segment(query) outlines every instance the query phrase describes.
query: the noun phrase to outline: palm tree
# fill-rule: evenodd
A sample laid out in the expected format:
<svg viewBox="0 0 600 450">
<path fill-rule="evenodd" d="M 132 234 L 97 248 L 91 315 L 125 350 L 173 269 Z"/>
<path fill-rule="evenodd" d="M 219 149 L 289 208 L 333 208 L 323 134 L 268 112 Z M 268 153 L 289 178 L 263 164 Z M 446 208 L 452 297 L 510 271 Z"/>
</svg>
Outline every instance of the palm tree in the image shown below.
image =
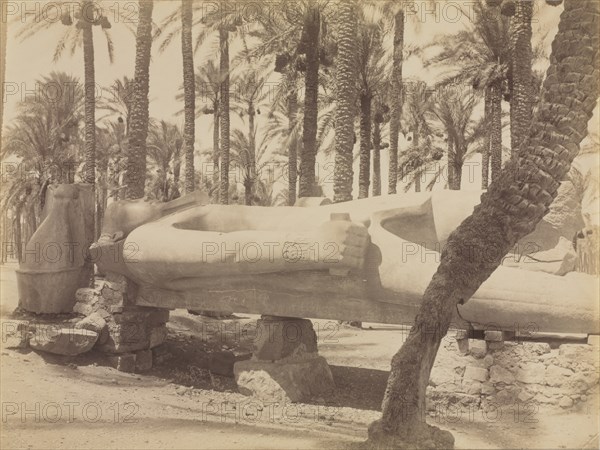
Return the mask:
<svg viewBox="0 0 600 450">
<path fill-rule="evenodd" d="M 384 23 L 382 18 L 375 9 L 366 5 L 360 9 L 360 19 L 358 35 L 358 49 L 357 56 L 358 78 L 360 93 L 360 154 L 359 177 L 359 198 L 368 197 L 370 181 L 370 172 L 372 121 L 372 104 L 374 97 L 378 94 L 385 82 L 384 75 L 387 71 L 384 62 L 385 58 L 383 45 Z"/>
<path fill-rule="evenodd" d="M 22 245 L 22 221 L 25 226 L 25 242 L 35 230 L 44 205 L 46 188 L 53 183 L 73 183 L 75 179 L 75 171 L 80 159 L 77 151 L 81 143 L 79 129 L 79 123 L 83 117 L 84 95 L 78 79 L 64 73 L 53 72 L 48 76 L 36 81 L 40 85 L 51 85 L 64 87 L 63 95 L 54 98 L 44 95 L 28 97 L 17 105 L 17 115 L 7 129 L 0 155 L 2 161 L 14 156 L 18 161 L 18 171 L 8 179 L 3 188 L 3 194 L 0 209 L 3 215 L 11 214 L 17 247 L 17 256 L 21 255 Z"/>
<path fill-rule="evenodd" d="M 429 89 L 426 83 L 419 81 L 405 83 L 403 92 L 404 96 L 404 106 L 401 127 L 403 134 L 408 135 L 408 140 L 412 142 L 410 148 L 399 157 L 399 165 L 403 178 L 411 177 L 405 189 L 409 189 L 414 184 L 415 192 L 420 192 L 423 175 L 431 159 L 432 143 L 432 137 L 433 133 L 429 119 L 434 102 L 433 90 Z"/>
<path fill-rule="evenodd" d="M 445 336 L 458 304 L 466 302 L 501 263 L 504 257 L 517 241 L 533 231 L 538 223 L 546 213 L 584 138 L 599 95 L 597 79 L 589 74 L 600 69 L 600 30 L 597 25 L 600 18 L 600 4 L 594 0 L 567 0 L 562 14 L 542 92 L 542 97 L 527 137 L 517 158 L 510 159 L 499 177 L 491 185 L 472 215 L 464 221 L 449 237 L 442 255 L 441 264 L 425 292 L 411 332 L 401 349 L 392 359 L 392 367 L 384 400 L 382 419 L 369 426 L 370 445 L 396 448 L 405 446 L 447 448 L 453 447 L 454 440 L 450 433 L 428 425 L 421 418 L 426 417 L 425 394 L 429 381 L 429 376 L 441 339 Z M 493 257 L 487 251 L 494 247 Z"/>
<path fill-rule="evenodd" d="M 134 86 L 134 81 L 126 76 L 121 77 L 123 78 L 116 79 L 111 87 L 104 89 L 113 94 L 109 97 L 102 97 L 101 101 L 99 105 L 100 109 L 105 110 L 112 114 L 116 115 L 118 119 L 124 123 L 124 132 L 126 136 L 129 132 Z"/>
<path fill-rule="evenodd" d="M 106 38 L 110 62 L 113 63 L 114 48 L 111 36 L 108 30 L 112 27 L 110 22 L 99 4 L 90 0 L 84 0 L 75 8 L 74 17 L 70 16 L 70 2 L 59 1 L 55 4 L 62 12 L 61 23 L 68 27 L 57 44 L 54 55 L 54 62 L 60 58 L 69 43 L 72 55 L 78 46 L 83 46 L 85 99 L 85 173 L 83 181 L 94 186 L 96 179 L 96 152 L 95 137 L 96 130 L 95 107 L 95 95 L 96 91 L 95 80 L 93 26 L 100 26 Z M 47 20 L 44 10 L 34 13 L 34 24 L 32 25 L 26 23 L 16 35 L 24 40 L 59 22 Z M 98 218 L 95 216 L 95 223 L 96 235 L 99 231 Z M 73 17 L 76 21 L 74 25 Z"/>
<path fill-rule="evenodd" d="M 489 146 L 484 146 L 482 176 L 484 183 L 483 187 L 487 189 L 488 167 L 486 163 L 488 156 L 491 161 L 491 178 L 493 182 L 498 177 L 502 164 L 502 102 L 504 94 L 507 90 L 511 57 L 510 38 L 510 20 L 502 14 L 492 14 L 481 0 L 473 5 L 473 20 L 469 21 L 468 28 L 456 34 L 437 39 L 435 44 L 442 46 L 443 50 L 427 64 L 445 63 L 452 66 L 451 74 L 440 84 L 459 84 L 465 82 L 471 83 L 474 89 L 482 89 L 485 94 L 485 113 L 489 126 Z"/>
<path fill-rule="evenodd" d="M 531 25 L 533 13 L 533 0 L 517 0 L 514 15 L 511 20 L 511 28 L 510 33 L 512 37 L 511 45 L 512 49 L 511 70 L 512 78 L 511 105 L 511 154 L 516 154 L 521 143 L 525 140 L 532 115 L 534 99 L 532 65 L 533 61 L 532 38 L 532 29 Z"/>
<path fill-rule="evenodd" d="M 475 122 L 472 117 L 478 100 L 472 93 L 456 87 L 446 86 L 437 90 L 431 112 L 434 118 L 440 122 L 446 135 L 447 174 L 448 188 L 452 190 L 459 190 L 461 186 L 462 169 L 466 159 L 482 147 L 478 146 L 485 137 L 487 132 L 485 119 Z"/>
<path fill-rule="evenodd" d="M 208 104 L 200 112 L 213 115 L 213 142 L 212 161 L 213 165 L 212 180 L 213 189 L 212 196 L 214 202 L 219 202 L 219 194 L 220 188 L 218 188 L 220 175 L 219 171 L 220 153 L 219 143 L 220 123 L 220 98 L 221 94 L 220 71 L 212 59 L 204 65 L 198 68 L 195 85 L 197 93 L 201 103 Z"/>
<path fill-rule="evenodd" d="M 146 139 L 148 134 L 149 120 L 149 102 L 148 98 L 149 86 L 149 70 L 152 41 L 152 22 L 153 0 L 139 0 L 139 18 L 136 36 L 136 52 L 134 86 L 132 101 L 131 117 L 128 141 L 127 167 L 124 176 L 124 183 L 126 187 L 126 199 L 132 199 L 144 198 L 146 171 Z"/>
<path fill-rule="evenodd" d="M 184 142 L 185 168 L 185 188 L 186 194 L 195 190 L 194 148 L 195 134 L 195 122 L 196 114 L 195 99 L 196 91 L 195 84 L 196 78 L 194 72 L 194 52 L 192 36 L 192 32 L 194 12 L 194 0 L 181 0 L 180 6 L 172 13 L 164 19 L 161 25 L 161 33 L 166 29 L 175 27 L 178 18 L 180 18 L 180 28 L 177 28 L 164 39 L 160 47 L 162 53 L 171 42 L 175 32 L 181 32 L 181 46 L 183 65 L 183 89 L 184 111 Z"/>
<path fill-rule="evenodd" d="M 319 89 L 319 68 L 320 60 L 319 53 L 320 35 L 322 24 L 320 8 L 317 1 L 309 0 L 304 15 L 304 21 L 301 39 L 297 53 L 305 55 L 305 84 L 303 138 L 303 148 L 300 160 L 299 197 L 305 197 L 314 195 L 315 179 L 315 167 L 317 150 L 318 93 Z"/>
<path fill-rule="evenodd" d="M 354 125 L 356 92 L 356 43 L 357 37 L 356 4 L 354 0 L 338 4 L 338 54 L 336 60 L 336 108 L 335 131 L 335 158 L 334 181 L 334 202 L 348 201 L 352 199 L 353 168 Z M 308 112 L 305 107 L 305 119 Z"/>
<path fill-rule="evenodd" d="M 405 8 L 407 7 L 407 2 L 399 2 L 395 0 L 387 1 L 382 4 L 382 9 L 384 17 L 388 17 L 393 24 L 394 33 L 393 38 L 392 75 L 391 76 L 391 95 L 392 103 L 391 107 L 390 124 L 389 166 L 388 185 L 388 194 L 395 194 L 397 189 L 398 171 L 398 146 L 403 106 L 402 102 L 403 94 L 403 65 L 405 58 L 405 26 L 408 18 L 414 20 L 420 15 L 416 14 L 411 14 L 405 15 Z M 435 5 L 438 0 L 426 0 L 434 6 L 430 10 L 435 12 Z"/>
<path fill-rule="evenodd" d="M 184 139 L 181 132 L 177 126 L 163 120 L 157 123 L 152 121 L 149 130 L 147 150 L 150 163 L 155 167 L 158 176 L 151 180 L 152 187 L 149 192 L 156 198 L 162 201 L 168 201 L 179 197 L 179 180 L 180 160 Z"/>
<path fill-rule="evenodd" d="M 8 35 L 7 31 L 8 29 L 8 25 L 7 21 L 3 20 L 0 24 L 0 37 L 2 42 L 1 46 L 0 55 L 0 86 L 4 86 L 5 80 L 6 59 L 6 55 Z M 0 95 L 2 103 L 0 106 L 0 150 L 2 147 L 3 116 L 5 99 L 4 97 L 5 93 L 3 88 Z"/>
<path fill-rule="evenodd" d="M 263 88 L 267 79 L 268 75 L 264 73 L 265 67 L 262 65 L 253 64 L 247 59 L 248 64 L 241 68 L 243 75 L 239 76 L 238 79 L 234 106 L 241 118 L 248 117 L 247 150 L 248 157 L 244 161 L 249 167 L 242 167 L 247 174 L 244 182 L 246 205 L 251 204 L 253 186 L 256 179 L 256 135 L 255 116 L 260 113 L 260 105 L 270 93 Z"/>
<path fill-rule="evenodd" d="M 195 187 L 194 154 L 195 128 L 195 82 L 193 52 L 192 41 L 192 32 L 193 12 L 191 0 L 182 0 L 181 6 L 182 12 L 181 16 L 182 22 L 182 47 L 183 69 L 183 77 L 185 112 L 184 133 L 184 148 L 183 152 L 185 156 L 185 189 L 186 193 L 194 191 Z"/>
</svg>

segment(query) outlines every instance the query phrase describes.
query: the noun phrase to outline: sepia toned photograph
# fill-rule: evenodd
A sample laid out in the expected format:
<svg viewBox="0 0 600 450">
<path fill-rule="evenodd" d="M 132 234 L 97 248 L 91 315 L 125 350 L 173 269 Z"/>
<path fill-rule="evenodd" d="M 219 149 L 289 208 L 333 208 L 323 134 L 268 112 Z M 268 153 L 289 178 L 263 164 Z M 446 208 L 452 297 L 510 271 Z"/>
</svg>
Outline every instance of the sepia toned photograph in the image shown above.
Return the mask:
<svg viewBox="0 0 600 450">
<path fill-rule="evenodd" d="M 600 441 L 600 0 L 0 0 L 0 449 L 599 449 Z"/>
</svg>

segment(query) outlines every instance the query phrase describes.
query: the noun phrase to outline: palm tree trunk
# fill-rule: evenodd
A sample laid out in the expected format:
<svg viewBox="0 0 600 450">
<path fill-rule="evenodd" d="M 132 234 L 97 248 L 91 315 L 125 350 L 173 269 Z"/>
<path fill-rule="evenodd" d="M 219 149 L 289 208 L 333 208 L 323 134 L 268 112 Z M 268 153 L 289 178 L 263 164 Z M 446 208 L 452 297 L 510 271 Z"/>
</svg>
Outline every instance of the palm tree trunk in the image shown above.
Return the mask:
<svg viewBox="0 0 600 450">
<path fill-rule="evenodd" d="M 372 136 L 373 144 L 373 177 L 372 196 L 381 196 L 381 165 L 380 161 L 381 139 L 381 126 L 379 120 L 375 119 L 373 127 L 373 138 Z"/>
<path fill-rule="evenodd" d="M 336 71 L 336 98 L 335 141 L 334 192 L 334 202 L 340 202 L 352 200 L 353 168 L 354 127 L 355 103 L 357 95 L 356 88 L 356 31 L 357 27 L 356 20 L 356 4 L 354 0 L 349 0 L 340 3 L 338 7 L 337 18 L 339 26 L 338 37 L 338 49 Z"/>
<path fill-rule="evenodd" d="M 85 119 L 85 148 L 84 152 L 85 170 L 83 176 L 84 182 L 92 185 L 92 198 L 96 200 L 96 159 L 95 136 L 96 131 L 95 110 L 95 81 L 94 50 L 92 24 L 89 17 L 92 3 L 90 0 L 85 0 L 82 4 L 82 8 L 81 12 L 83 28 L 82 32 L 83 38 L 84 71 Z M 100 230 L 98 204 L 94 204 L 94 237 L 99 238 Z"/>
<path fill-rule="evenodd" d="M 213 166 L 212 182 L 213 196 L 213 203 L 219 203 L 219 198 L 220 188 L 219 183 L 220 175 L 219 171 L 220 153 L 219 143 L 220 121 L 220 106 L 218 101 L 213 102 L 213 150 L 212 154 Z"/>
<path fill-rule="evenodd" d="M 297 169 L 297 149 L 298 141 L 296 137 L 290 138 L 288 150 L 288 205 L 292 206 L 296 203 Z M 288 95 L 288 127 L 290 135 L 295 132 L 298 107 L 297 93 L 295 89 L 292 89 Z"/>
<path fill-rule="evenodd" d="M 229 180 L 230 136 L 229 83 L 229 53 L 228 32 L 222 28 L 219 30 L 220 50 L 220 67 L 221 89 L 220 111 L 221 131 L 220 186 L 219 200 L 221 204 L 228 204 L 229 200 Z"/>
<path fill-rule="evenodd" d="M 447 146 L 448 144 L 447 153 L 447 157 L 448 187 L 450 190 L 454 190 L 455 182 L 454 158 L 454 147 L 452 138 L 450 134 L 448 134 L 448 138 Z"/>
<path fill-rule="evenodd" d="M 395 194 L 396 190 L 398 175 L 398 142 L 400 127 L 400 120 L 402 112 L 402 75 L 403 61 L 404 39 L 404 12 L 402 8 L 395 16 L 395 20 L 393 48 L 392 87 L 392 99 L 390 123 L 389 169 L 388 184 L 388 194 Z"/>
<path fill-rule="evenodd" d="M 180 197 L 181 193 L 179 187 L 180 178 L 181 172 L 181 166 L 182 146 L 176 144 L 176 148 L 173 157 L 173 187 L 172 191 L 170 195 L 170 200 L 175 199 Z"/>
<path fill-rule="evenodd" d="M 414 179 L 415 192 L 421 192 L 421 182 L 422 170 L 422 166 L 419 164 L 417 167 Z M 418 126 L 414 133 L 413 138 L 413 145 L 417 151 L 419 151 L 420 141 L 420 130 Z"/>
<path fill-rule="evenodd" d="M 316 186 L 315 169 L 317 149 L 317 135 L 319 74 L 319 52 L 320 14 L 319 7 L 316 1 L 311 0 L 306 13 L 305 17 L 303 34 L 307 37 L 306 48 L 306 59 L 303 136 L 303 145 L 300 160 L 300 166 L 299 197 L 308 197 L 314 195 Z"/>
<path fill-rule="evenodd" d="M 184 135 L 183 152 L 185 156 L 185 192 L 188 193 L 195 191 L 194 149 L 195 133 L 195 82 L 193 52 L 192 37 L 193 5 L 192 1 L 186 0 L 182 0 L 181 8 L 182 20 L 182 47 L 183 69 L 184 105 Z"/>
<path fill-rule="evenodd" d="M 16 249 L 17 256 L 17 260 L 19 263 L 22 262 L 23 250 L 22 231 L 21 220 L 21 203 L 15 207 L 14 228 L 14 238 Z"/>
<path fill-rule="evenodd" d="M 516 11 L 511 20 L 512 52 L 512 86 L 510 110 L 511 142 L 511 155 L 516 155 L 519 147 L 526 137 L 531 119 L 533 107 L 532 76 L 532 28 L 531 24 L 533 12 L 533 2 L 529 0 L 517 0 L 516 5 Z"/>
<path fill-rule="evenodd" d="M 248 107 L 249 125 L 249 134 L 248 139 L 249 143 L 249 147 L 247 175 L 247 179 L 245 185 L 245 205 L 252 205 L 252 196 L 256 173 L 256 164 L 255 160 L 256 156 L 255 149 L 254 126 L 255 111 L 253 102 L 250 102 Z"/>
<path fill-rule="evenodd" d="M 371 96 L 367 93 L 361 93 L 360 106 L 361 110 L 360 114 L 360 155 L 359 178 L 359 198 L 367 198 L 369 193 L 370 177 L 371 138 Z"/>
<path fill-rule="evenodd" d="M 600 4 L 595 0 L 566 0 L 558 31 L 553 43 L 551 61 L 542 91 L 542 99 L 527 138 L 518 157 L 510 160 L 498 178 L 482 196 L 482 202 L 474 211 L 449 237 L 442 255 L 441 264 L 424 294 L 420 309 L 408 339 L 392 360 L 392 367 L 384 400 L 382 419 L 371 424 L 368 437 L 373 445 L 399 447 L 407 442 L 419 448 L 428 440 L 429 446 L 452 447 L 454 439 L 451 435 L 426 424 L 425 394 L 430 374 L 441 340 L 446 334 L 457 304 L 466 302 L 501 263 L 504 257 L 517 241 L 534 230 L 556 196 L 558 188 L 579 150 L 579 144 L 587 134 L 588 124 L 597 103 L 599 88 L 594 72 L 600 70 L 599 39 Z"/>
<path fill-rule="evenodd" d="M 490 161 L 491 159 L 491 181 L 494 182 L 499 176 L 502 166 L 502 127 L 501 123 L 502 111 L 501 105 L 502 99 L 501 87 L 499 83 L 492 85 L 490 92 L 491 126 Z"/>
<path fill-rule="evenodd" d="M 152 41 L 152 22 L 153 0 L 139 0 L 139 17 L 136 36 L 136 52 L 134 86 L 132 97 L 131 118 L 129 129 L 127 167 L 123 178 L 126 186 L 126 199 L 132 199 L 143 198 L 146 178 L 146 141 L 148 133 L 149 119 L 149 70 Z"/>
<path fill-rule="evenodd" d="M 487 189 L 489 184 L 489 177 L 490 155 L 491 135 L 488 131 L 484 139 L 484 143 L 482 151 L 482 189 Z M 485 122 L 489 129 L 491 125 L 491 91 L 489 87 L 485 88 L 484 101 L 484 112 Z"/>
</svg>

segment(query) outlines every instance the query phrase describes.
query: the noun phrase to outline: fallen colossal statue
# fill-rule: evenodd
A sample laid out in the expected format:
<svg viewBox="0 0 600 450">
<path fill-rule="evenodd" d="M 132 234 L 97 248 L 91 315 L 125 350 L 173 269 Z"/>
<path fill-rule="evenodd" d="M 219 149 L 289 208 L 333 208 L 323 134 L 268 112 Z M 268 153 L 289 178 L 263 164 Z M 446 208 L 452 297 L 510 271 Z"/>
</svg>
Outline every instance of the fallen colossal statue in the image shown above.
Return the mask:
<svg viewBox="0 0 600 450">
<path fill-rule="evenodd" d="M 481 191 L 441 191 L 428 193 L 385 196 L 321 206 L 272 208 L 209 204 L 201 192 L 165 204 L 139 201 L 115 202 L 107 210 L 100 240 L 92 248 L 101 271 L 121 273 L 141 285 L 137 305 L 171 308 L 212 309 L 295 317 L 308 317 L 410 324 L 418 308 L 421 297 L 439 263 L 439 254 L 449 235 L 479 202 Z M 527 328 L 531 331 L 596 334 L 600 333 L 597 277 L 572 272 L 563 276 L 504 265 L 497 269 L 469 301 L 459 306 L 456 315 L 457 325 L 491 326 L 510 331 Z M 508 263 L 524 253 L 552 250 L 562 238 L 553 227 L 543 221 L 534 233 L 520 242 L 515 254 L 507 257 Z"/>
</svg>

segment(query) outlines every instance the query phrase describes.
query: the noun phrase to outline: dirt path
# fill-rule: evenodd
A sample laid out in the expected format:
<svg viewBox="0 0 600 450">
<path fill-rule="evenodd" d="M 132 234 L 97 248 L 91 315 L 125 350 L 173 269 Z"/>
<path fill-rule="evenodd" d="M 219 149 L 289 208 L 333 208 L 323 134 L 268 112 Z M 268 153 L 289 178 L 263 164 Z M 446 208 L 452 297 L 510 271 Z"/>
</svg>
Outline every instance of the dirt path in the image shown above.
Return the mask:
<svg viewBox="0 0 600 450">
<path fill-rule="evenodd" d="M 171 316 L 165 354 L 172 356 L 144 375 L 122 373 L 96 363 L 98 355 L 88 354 L 75 358 L 61 357 L 27 351 L 2 350 L 0 356 L 2 417 L 1 448 L 348 448 L 365 439 L 368 424 L 378 417 L 390 360 L 407 333 L 399 328 L 369 324 L 373 329 L 345 328 L 326 321 L 315 321 L 321 353 L 329 361 L 338 388 L 331 397 L 318 399 L 312 404 L 264 404 L 238 394 L 232 378 L 211 375 L 206 369 L 208 353 L 225 348 L 241 353 L 249 349 L 251 335 L 242 333 L 243 325 L 253 323 L 254 317 L 209 323 L 184 311 L 174 311 Z M 458 416 L 430 416 L 428 421 L 454 432 L 457 448 L 591 448 L 597 447 L 599 403 L 596 395 L 567 413 L 559 411 L 537 411 L 526 415 L 507 407 L 495 416 L 476 411 Z M 16 289 L 13 271 L 3 267 L 0 310 L 4 318 L 16 305 Z M 223 333 L 214 333 L 216 323 L 219 328 Z"/>
</svg>

